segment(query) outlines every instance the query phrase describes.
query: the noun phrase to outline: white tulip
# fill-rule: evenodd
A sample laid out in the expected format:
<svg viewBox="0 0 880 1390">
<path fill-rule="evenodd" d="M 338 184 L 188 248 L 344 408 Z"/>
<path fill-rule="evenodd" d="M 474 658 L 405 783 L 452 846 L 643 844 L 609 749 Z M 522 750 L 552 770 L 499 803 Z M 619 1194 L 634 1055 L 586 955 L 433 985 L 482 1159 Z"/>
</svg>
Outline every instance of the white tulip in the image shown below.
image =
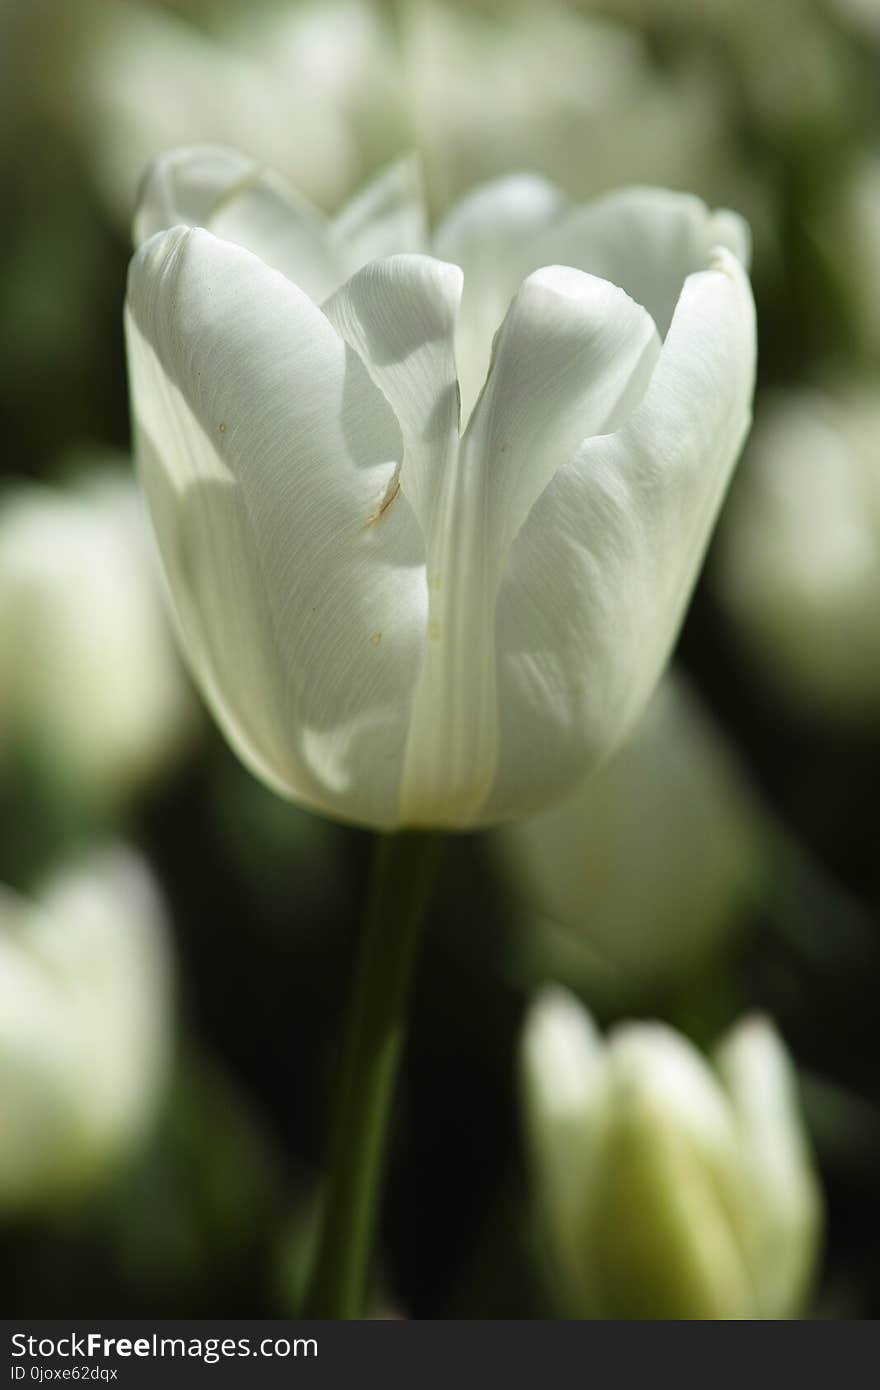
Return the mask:
<svg viewBox="0 0 880 1390">
<path fill-rule="evenodd" d="M 164 911 L 148 869 L 132 852 L 116 847 L 94 853 L 55 875 L 32 904 L 3 889 L 0 902 L 0 1209 L 14 1209 L 80 1192 L 142 1138 L 152 1120 L 164 1084 L 171 1044 L 170 962 Z"/>
<path fill-rule="evenodd" d="M 536 1186 L 562 1302 L 573 1316 L 639 1318 L 789 1318 L 802 1314 L 815 1270 L 822 1213 L 821 1197 L 799 1112 L 791 1063 L 771 1023 L 751 1017 L 730 1031 L 711 1067 L 681 1035 L 660 1024 L 626 1024 L 615 1029 L 603 1045 L 581 1005 L 565 991 L 550 988 L 532 1005 L 523 1034 L 522 1065 L 524 1105 Z"/>
<path fill-rule="evenodd" d="M 508 882 L 524 909 L 523 952 L 546 974 L 549 960 L 553 976 L 602 989 L 615 998 L 662 984 L 704 964 L 724 944 L 742 918 L 760 869 L 760 814 L 730 747 L 682 675 L 667 674 L 631 739 L 569 798 L 540 815 L 500 828 L 491 840 Z"/>
<path fill-rule="evenodd" d="M 103 804 L 116 801 L 151 778 L 183 745 L 193 729 L 193 702 L 175 649 L 160 592 L 162 581 L 142 500 L 128 475 L 105 466 L 94 467 L 68 488 L 27 482 L 8 492 L 0 508 L 0 744 L 20 740 L 41 754 L 53 776 L 67 780 L 78 798 Z"/>
<path fill-rule="evenodd" d="M 774 396 L 762 410 L 720 534 L 716 574 L 721 598 L 738 625 L 755 659 L 790 699 L 834 717 L 876 720 L 880 717 L 880 485 L 880 398 L 875 390 L 851 390 L 833 396 L 807 390 Z"/>
<path fill-rule="evenodd" d="M 743 265 L 745 228 L 732 213 L 711 213 L 695 198 L 648 189 L 629 190 L 577 207 L 542 180 L 521 176 L 478 190 L 450 213 L 427 246 L 418 244 L 419 204 L 408 165 L 398 166 L 333 222 L 320 218 L 276 178 L 219 151 L 189 151 L 163 161 L 146 182 L 137 227 L 151 232 L 131 264 L 126 316 L 136 449 L 192 670 L 243 761 L 275 789 L 322 811 L 376 826 L 474 826 L 528 814 L 564 795 L 621 740 L 644 706 L 669 654 L 750 417 L 755 351 L 754 304 Z"/>
</svg>

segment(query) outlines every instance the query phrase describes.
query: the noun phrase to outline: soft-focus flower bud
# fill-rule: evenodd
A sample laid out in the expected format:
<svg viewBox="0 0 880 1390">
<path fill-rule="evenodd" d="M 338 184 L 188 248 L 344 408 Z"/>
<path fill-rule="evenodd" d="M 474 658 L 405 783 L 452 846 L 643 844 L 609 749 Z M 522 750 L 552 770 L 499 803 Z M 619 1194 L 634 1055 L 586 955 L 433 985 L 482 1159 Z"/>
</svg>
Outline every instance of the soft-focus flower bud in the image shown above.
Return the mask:
<svg viewBox="0 0 880 1390">
<path fill-rule="evenodd" d="M 794 1077 L 784 1048 L 770 1022 L 754 1017 L 738 1025 L 722 1043 L 712 1068 L 680 1034 L 660 1024 L 626 1024 L 615 1029 L 603 1045 L 581 1005 L 565 991 L 551 988 L 534 1003 L 525 1025 L 522 1054 L 524 1102 L 535 1186 L 562 1305 L 573 1316 L 601 1318 L 789 1318 L 802 1314 L 815 1269 L 821 1220 L 821 1199 L 798 1108 Z"/>
<path fill-rule="evenodd" d="M 76 485 L 62 488 L 33 483 L 18 485 L 0 501 L 0 749 L 18 741 L 81 801 L 101 806 L 116 802 L 151 779 L 182 748 L 193 727 L 194 706 L 171 635 L 161 593 L 162 579 L 142 501 L 130 476 L 103 467 L 84 474 Z"/>
<path fill-rule="evenodd" d="M 66 1197 L 94 1182 L 143 1137 L 153 1117 L 166 1075 L 171 1041 L 170 960 L 164 911 L 147 867 L 132 852 L 116 847 L 96 852 L 54 875 L 33 904 L 3 889 L 0 904 L 0 1210 L 15 1210 Z"/>
<path fill-rule="evenodd" d="M 500 866 L 515 897 L 524 907 L 523 951 L 527 970 L 621 998 L 630 998 L 704 965 L 723 945 L 741 918 L 760 867 L 760 815 L 730 747 L 682 675 L 666 676 L 631 739 L 568 799 L 540 815 L 502 828 L 492 838 Z"/>
<path fill-rule="evenodd" d="M 144 240 L 131 264 L 126 315 L 134 424 L 139 463 L 191 665 L 221 724 L 245 763 L 278 791 L 330 814 L 381 827 L 484 825 L 537 811 L 565 794 L 624 737 L 643 709 L 668 656 L 750 417 L 755 351 L 754 305 L 743 263 L 748 235 L 736 214 L 711 212 L 695 197 L 633 188 L 578 207 L 541 179 L 519 176 L 479 189 L 450 212 L 428 243 L 410 166 L 400 164 L 332 222 L 310 208 L 280 179 L 223 150 L 191 150 L 162 159 L 145 182 L 135 227 Z"/>
<path fill-rule="evenodd" d="M 727 508 L 719 541 L 716 575 L 721 598 L 740 629 L 752 656 L 789 698 L 815 711 L 837 716 L 876 721 L 880 715 L 880 451 L 880 394 L 865 389 L 833 396 L 805 390 L 776 397 L 759 416 L 746 459 Z"/>
</svg>

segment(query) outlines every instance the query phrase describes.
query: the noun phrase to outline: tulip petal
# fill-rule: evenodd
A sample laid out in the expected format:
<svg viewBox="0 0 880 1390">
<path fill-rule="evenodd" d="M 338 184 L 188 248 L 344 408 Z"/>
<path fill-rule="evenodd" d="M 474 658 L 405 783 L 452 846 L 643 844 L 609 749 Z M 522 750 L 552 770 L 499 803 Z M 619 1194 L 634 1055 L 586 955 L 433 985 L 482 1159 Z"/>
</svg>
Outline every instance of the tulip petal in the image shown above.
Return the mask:
<svg viewBox="0 0 880 1390">
<path fill-rule="evenodd" d="M 404 496 L 380 510 L 404 451 L 398 421 L 361 362 L 321 312 L 297 287 L 244 250 L 199 229 L 177 228 L 146 243 L 131 262 L 127 320 L 133 411 L 139 460 L 180 624 L 197 677 L 228 736 L 244 761 L 276 789 L 337 815 L 380 825 L 394 825 L 409 706 L 425 644 L 424 549 L 417 520 Z"/>
<path fill-rule="evenodd" d="M 537 176 L 517 175 L 500 179 L 478 189 L 457 204 L 436 229 L 433 250 L 437 256 L 460 266 L 464 274 L 464 288 L 456 340 L 456 353 L 461 385 L 463 420 L 467 421 L 487 375 L 492 340 L 525 274 L 553 261 L 537 262 L 527 251 L 540 232 L 563 216 L 569 206 L 568 200 L 553 184 Z"/>
<path fill-rule="evenodd" d="M 426 251 L 428 239 L 424 194 L 418 161 L 414 156 L 405 156 L 391 165 L 374 179 L 337 215 L 332 224 L 334 241 L 343 250 L 349 275 L 370 261 L 398 253 Z"/>
<path fill-rule="evenodd" d="M 267 265 L 281 272 L 319 302 L 347 277 L 346 264 L 333 240 L 329 221 L 290 186 L 283 177 L 235 151 L 216 146 L 193 146 L 170 151 L 155 160 L 144 177 L 134 221 L 134 240 L 138 246 L 154 234 L 178 225 L 199 226 L 254 253 Z"/>
<path fill-rule="evenodd" d="M 320 303 L 366 261 L 395 252 L 422 249 L 426 239 L 422 196 L 417 167 L 412 159 L 399 160 L 371 183 L 332 221 L 300 195 L 282 176 L 233 150 L 212 146 L 193 146 L 172 151 L 153 161 L 143 183 L 134 222 L 134 239 L 138 246 L 154 234 L 177 225 L 201 226 L 253 252 L 266 264 L 280 272 Z"/>
<path fill-rule="evenodd" d="M 582 1285 L 585 1258 L 584 1225 L 585 1209 L 597 1155 L 597 1134 L 601 1127 L 606 1055 L 593 1020 L 574 995 L 559 986 L 547 986 L 530 1006 L 523 1029 L 520 1058 L 520 1073 L 531 1160 L 550 1239 L 565 1268 L 568 1279 L 584 1299 L 589 1295 Z"/>
<path fill-rule="evenodd" d="M 606 1126 L 600 1178 L 591 1195 L 589 1250 L 596 1264 L 595 1284 L 616 1308 L 634 1317 L 746 1317 L 754 1312 L 754 1296 L 742 1231 L 747 1195 L 742 1178 L 736 1125 L 720 1083 L 709 1065 L 688 1040 L 663 1024 L 622 1024 L 608 1036 Z M 639 1211 L 639 1222 L 620 1224 L 627 1208 Z"/>
<path fill-rule="evenodd" d="M 815 1267 L 820 1235 L 822 1201 L 806 1134 L 799 1112 L 796 1077 L 788 1056 L 771 1022 L 755 1017 L 740 1024 L 726 1037 L 716 1056 L 716 1065 L 726 1087 L 738 1126 L 749 1190 L 746 1230 L 761 1316 L 772 1319 L 796 1317 L 804 1305 Z"/>
<path fill-rule="evenodd" d="M 640 1096 L 653 1103 L 698 1151 L 701 1157 L 727 1175 L 735 1170 L 738 1156 L 736 1128 L 721 1083 L 704 1057 L 688 1039 L 664 1023 L 621 1023 L 609 1034 L 607 1056 L 610 1076 L 619 1098 L 627 1100 Z"/>
<path fill-rule="evenodd" d="M 563 794 L 618 743 L 648 698 L 672 645 L 749 421 L 755 366 L 754 306 L 743 268 L 731 254 L 719 249 L 712 269 L 689 277 L 644 401 L 616 433 L 588 440 L 554 476 L 514 540 L 498 601 L 499 776 L 481 818 L 487 822 L 535 811 Z M 538 746 L 527 736 L 538 718 L 546 733 Z"/>
<path fill-rule="evenodd" d="M 496 599 L 510 547 L 520 526 L 556 468 L 568 461 L 582 439 L 613 424 L 635 405 L 647 385 L 659 346 L 650 316 L 616 287 L 569 269 L 549 267 L 530 277 L 519 291 L 497 337 L 492 370 L 459 449 L 433 490 L 430 512 L 422 517 L 427 553 L 429 601 L 428 645 L 413 712 L 402 795 L 403 818 L 410 823 L 466 824 L 477 816 L 495 778 L 498 748 L 495 630 Z"/>
<path fill-rule="evenodd" d="M 569 267 L 550 265 L 531 274 L 517 294 L 495 340 L 491 370 L 465 434 L 464 448 L 492 474 L 493 510 L 491 524 L 503 550 L 509 546 L 532 507 L 559 466 L 568 461 L 583 440 L 616 427 L 631 414 L 645 393 L 661 350 L 655 327 L 645 310 L 613 284 Z"/>
<path fill-rule="evenodd" d="M 150 163 L 141 182 L 132 227 L 133 241 L 136 247 L 157 233 L 178 225 L 195 225 L 208 227 L 217 208 L 227 202 L 252 181 L 258 168 L 253 160 L 233 150 L 218 145 L 178 147 L 160 155 Z"/>
<path fill-rule="evenodd" d="M 748 262 L 749 234 L 746 222 L 731 210 L 711 211 L 698 197 L 647 187 L 621 190 L 570 210 L 533 239 L 528 251 L 535 264 L 565 263 L 607 279 L 621 287 L 653 316 L 661 337 L 666 337 L 686 276 L 705 268 L 715 247 L 726 246 L 743 264 Z"/>
<path fill-rule="evenodd" d="M 372 378 L 388 399 L 400 424 L 404 442 L 403 464 L 398 482 L 426 531 L 436 495 L 458 445 L 459 407 L 454 348 L 455 325 L 461 297 L 462 275 L 459 268 L 426 256 L 402 255 L 375 261 L 356 274 L 323 306 L 328 318 L 364 362 Z"/>
<path fill-rule="evenodd" d="M 712 1320 L 754 1317 L 755 1306 L 749 1273 L 723 1198 L 703 1157 L 648 1091 L 640 1089 L 622 1095 L 610 1106 L 605 1130 L 601 1137 L 602 1162 L 590 1193 L 585 1226 L 585 1285 L 591 1296 L 590 1310 L 595 1318 L 623 1317 L 632 1320 Z"/>
</svg>

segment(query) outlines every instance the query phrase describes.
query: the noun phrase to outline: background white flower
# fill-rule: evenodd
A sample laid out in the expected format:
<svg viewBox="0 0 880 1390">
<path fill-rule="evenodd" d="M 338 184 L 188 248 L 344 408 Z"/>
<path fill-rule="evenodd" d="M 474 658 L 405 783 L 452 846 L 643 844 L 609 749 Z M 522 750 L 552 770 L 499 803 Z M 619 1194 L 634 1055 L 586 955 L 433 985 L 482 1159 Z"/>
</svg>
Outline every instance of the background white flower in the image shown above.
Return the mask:
<svg viewBox="0 0 880 1390">
<path fill-rule="evenodd" d="M 148 868 L 132 851 L 116 846 L 92 852 L 52 875 L 32 904 L 5 888 L 0 895 L 0 1126 L 0 1209 L 14 1209 L 70 1196 L 97 1180 L 144 1136 L 154 1116 L 166 1078 L 172 1037 L 171 965 L 164 909 Z"/>
<path fill-rule="evenodd" d="M 800 1315 L 815 1271 L 822 1217 L 822 1201 L 799 1111 L 795 1080 L 785 1049 L 770 1021 L 755 1017 L 744 1020 L 722 1039 L 711 1067 L 682 1035 L 663 1025 L 636 1023 L 617 1026 L 604 1043 L 575 997 L 555 987 L 538 996 L 527 1017 L 522 1044 L 523 1099 L 537 1197 L 542 1211 L 560 1297 L 573 1316 L 607 1318 L 788 1318 Z"/>
<path fill-rule="evenodd" d="M 175 649 L 161 595 L 161 577 L 142 500 L 129 475 L 105 461 L 92 460 L 68 486 L 24 482 L 7 491 L 0 503 L 0 749 L 19 743 L 42 754 L 48 775 L 63 780 L 73 797 L 100 806 L 116 804 L 150 780 L 184 748 L 194 729 L 194 704 Z"/>
<path fill-rule="evenodd" d="M 759 418 L 719 536 L 716 572 L 719 594 L 739 628 L 744 644 L 753 659 L 791 702 L 837 718 L 877 722 L 880 710 L 880 395 L 868 385 L 830 393 L 807 389 L 770 396 Z"/>
<path fill-rule="evenodd" d="M 628 743 L 586 780 L 573 796 L 542 814 L 501 828 L 492 839 L 506 881 L 524 910 L 522 949 L 528 971 L 560 978 L 613 1000 L 632 998 L 709 966 L 743 921 L 757 889 L 762 862 L 762 819 L 756 800 L 724 736 L 681 673 L 670 673 L 664 679 Z"/>
</svg>

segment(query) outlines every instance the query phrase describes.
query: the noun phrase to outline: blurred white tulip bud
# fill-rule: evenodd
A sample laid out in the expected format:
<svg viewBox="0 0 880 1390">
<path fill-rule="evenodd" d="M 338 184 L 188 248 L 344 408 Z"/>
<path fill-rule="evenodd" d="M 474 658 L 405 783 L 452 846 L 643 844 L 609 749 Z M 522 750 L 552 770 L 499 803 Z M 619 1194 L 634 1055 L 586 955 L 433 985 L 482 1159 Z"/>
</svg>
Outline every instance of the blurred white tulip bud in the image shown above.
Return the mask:
<svg viewBox="0 0 880 1390">
<path fill-rule="evenodd" d="M 539 816 L 500 828 L 491 840 L 514 898 L 524 906 L 521 939 L 526 974 L 556 978 L 614 999 L 631 999 L 701 967 L 725 945 L 743 916 L 760 866 L 761 817 L 755 800 L 721 732 L 680 673 L 665 677 L 632 739 L 580 786 L 574 796 Z"/>
<path fill-rule="evenodd" d="M 31 482 L 14 487 L 0 501 L 0 752 L 19 741 L 82 803 L 111 806 L 152 778 L 184 746 L 193 729 L 195 709 L 169 627 L 161 589 L 162 581 L 142 501 L 130 475 L 102 466 L 82 475 L 75 485 L 60 488 Z"/>
<path fill-rule="evenodd" d="M 0 1210 L 12 1211 L 70 1197 L 97 1181 L 145 1136 L 156 1110 L 168 1068 L 172 1038 L 171 969 L 165 912 L 147 866 L 133 853 L 118 846 L 97 851 L 55 874 L 33 903 L 3 889 L 0 898 Z"/>
<path fill-rule="evenodd" d="M 537 999 L 528 1015 L 521 1049 L 524 1104 L 536 1192 L 561 1305 L 570 1316 L 595 1318 L 684 1319 L 791 1318 L 803 1313 L 816 1264 L 823 1204 L 798 1109 L 794 1077 L 783 1045 L 770 1022 L 754 1017 L 738 1025 L 722 1043 L 713 1069 L 684 1037 L 660 1023 L 620 1025 L 603 1045 L 581 1005 L 565 991 L 553 987 Z"/>
<path fill-rule="evenodd" d="M 880 424 L 880 391 L 853 390 L 833 396 L 805 390 L 774 397 L 760 413 L 743 467 L 724 516 L 717 554 L 716 578 L 723 603 L 738 625 L 754 658 L 788 698 L 815 712 L 842 718 L 877 721 L 880 717 Z"/>
</svg>

